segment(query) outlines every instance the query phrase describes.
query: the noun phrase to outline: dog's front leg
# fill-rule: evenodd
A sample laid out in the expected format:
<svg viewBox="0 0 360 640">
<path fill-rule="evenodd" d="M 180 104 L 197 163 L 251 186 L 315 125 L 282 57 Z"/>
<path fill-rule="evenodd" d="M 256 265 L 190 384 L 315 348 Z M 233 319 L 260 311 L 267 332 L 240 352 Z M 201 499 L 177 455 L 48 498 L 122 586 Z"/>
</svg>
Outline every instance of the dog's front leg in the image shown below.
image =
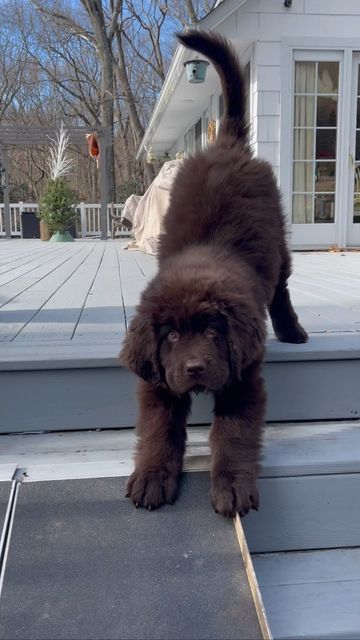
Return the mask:
<svg viewBox="0 0 360 640">
<path fill-rule="evenodd" d="M 127 496 L 131 498 L 135 505 L 144 507 L 150 510 L 158 507 L 165 503 L 173 503 L 176 497 L 179 478 L 182 468 L 186 437 L 186 420 L 190 407 L 190 398 L 188 394 L 179 398 L 172 395 L 166 390 L 141 381 L 139 388 L 139 397 L 140 411 L 137 429 L 138 440 L 135 458 L 135 470 L 129 479 L 127 486 Z"/>
<path fill-rule="evenodd" d="M 265 409 L 266 395 L 260 365 L 256 363 L 247 368 L 243 373 L 242 380 L 233 383 L 221 393 L 215 395 L 215 419 L 210 434 L 210 442 L 212 455 L 211 470 L 211 491 L 212 503 L 215 511 L 225 516 L 234 517 L 237 512 L 243 517 L 251 508 L 258 509 L 259 501 L 256 480 L 258 474 L 261 449 L 261 440 Z"/>
</svg>

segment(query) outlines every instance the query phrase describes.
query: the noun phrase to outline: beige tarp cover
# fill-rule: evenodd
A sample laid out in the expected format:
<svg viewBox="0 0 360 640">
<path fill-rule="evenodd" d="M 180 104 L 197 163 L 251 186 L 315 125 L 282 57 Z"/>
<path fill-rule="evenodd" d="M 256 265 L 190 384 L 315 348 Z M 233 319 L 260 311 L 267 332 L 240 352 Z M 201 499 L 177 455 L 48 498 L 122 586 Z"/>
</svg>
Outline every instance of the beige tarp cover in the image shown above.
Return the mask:
<svg viewBox="0 0 360 640">
<path fill-rule="evenodd" d="M 180 160 L 172 160 L 165 163 L 157 176 L 142 197 L 134 196 L 130 196 L 125 203 L 122 217 L 132 221 L 135 241 L 129 248 L 137 248 L 146 253 L 155 255 L 157 252 L 158 240 L 159 236 L 162 231 L 162 221 L 166 212 L 169 202 L 170 191 L 176 175 L 182 162 L 181 158 Z"/>
</svg>

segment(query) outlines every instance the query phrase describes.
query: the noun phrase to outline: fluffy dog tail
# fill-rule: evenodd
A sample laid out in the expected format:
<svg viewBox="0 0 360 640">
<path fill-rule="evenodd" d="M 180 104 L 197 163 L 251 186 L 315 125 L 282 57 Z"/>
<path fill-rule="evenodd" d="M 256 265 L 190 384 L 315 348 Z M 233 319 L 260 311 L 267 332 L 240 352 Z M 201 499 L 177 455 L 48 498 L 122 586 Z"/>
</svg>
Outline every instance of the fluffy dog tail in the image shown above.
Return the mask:
<svg viewBox="0 0 360 640">
<path fill-rule="evenodd" d="M 217 33 L 194 30 L 190 30 L 176 35 L 178 40 L 186 47 L 194 50 L 204 55 L 211 61 L 220 77 L 224 100 L 224 114 L 220 124 L 218 139 L 231 137 L 237 140 L 246 142 L 248 135 L 248 124 L 246 120 L 245 105 L 245 94 L 243 74 L 236 54 L 233 48 L 227 40 Z"/>
</svg>

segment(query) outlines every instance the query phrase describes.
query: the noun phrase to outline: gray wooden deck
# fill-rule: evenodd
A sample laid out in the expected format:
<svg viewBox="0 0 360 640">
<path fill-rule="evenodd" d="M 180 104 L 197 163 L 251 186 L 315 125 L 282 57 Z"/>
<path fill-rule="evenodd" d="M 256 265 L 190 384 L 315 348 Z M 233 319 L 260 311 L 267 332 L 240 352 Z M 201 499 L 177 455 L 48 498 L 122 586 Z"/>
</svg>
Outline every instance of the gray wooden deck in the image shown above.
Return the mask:
<svg viewBox="0 0 360 640">
<path fill-rule="evenodd" d="M 156 272 L 156 259 L 137 251 L 125 251 L 125 241 L 78 241 L 72 244 L 52 244 L 34 240 L 17 240 L 13 241 L 0 241 L 0 361 L 2 350 L 6 345 L 37 348 L 38 344 L 61 347 L 86 345 L 95 350 L 100 345 L 108 344 L 115 355 L 118 351 L 128 323 L 132 316 L 142 290 Z M 294 253 L 294 272 L 290 283 L 293 301 L 302 322 L 311 334 L 355 334 L 360 331 L 360 253 L 315 253 Z"/>
</svg>

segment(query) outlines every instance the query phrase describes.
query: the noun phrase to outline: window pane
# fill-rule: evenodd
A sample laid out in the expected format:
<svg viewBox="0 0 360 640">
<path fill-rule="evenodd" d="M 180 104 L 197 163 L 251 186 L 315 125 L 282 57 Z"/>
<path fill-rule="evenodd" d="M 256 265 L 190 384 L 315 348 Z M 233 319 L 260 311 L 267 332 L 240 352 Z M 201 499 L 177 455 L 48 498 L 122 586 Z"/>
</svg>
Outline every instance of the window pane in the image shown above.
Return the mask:
<svg viewBox="0 0 360 640">
<path fill-rule="evenodd" d="M 246 120 L 247 123 L 250 123 L 251 114 L 250 111 L 251 105 L 250 82 L 251 75 L 250 74 L 251 69 L 250 68 L 250 62 L 248 62 L 245 66 L 243 71 L 244 79 L 245 104 Z"/>
<path fill-rule="evenodd" d="M 316 130 L 316 159 L 335 159 L 336 155 L 336 130 L 329 130 Z"/>
<path fill-rule="evenodd" d="M 315 86 L 316 62 L 303 62 L 297 61 L 295 64 L 295 93 L 315 93 Z"/>
<path fill-rule="evenodd" d="M 317 93 L 338 93 L 338 86 L 339 66 L 339 62 L 329 62 L 318 62 L 318 76 Z"/>
<path fill-rule="evenodd" d="M 314 201 L 314 223 L 334 223 L 335 201 L 335 195 L 316 195 Z"/>
<path fill-rule="evenodd" d="M 222 93 L 219 97 L 219 118 L 223 118 L 222 117 L 224 113 L 224 98 Z"/>
<path fill-rule="evenodd" d="M 293 177 L 293 192 L 313 192 L 313 162 L 294 162 Z"/>
<path fill-rule="evenodd" d="M 356 134 L 356 142 L 355 159 L 356 161 L 360 161 L 360 131 L 357 131 Z"/>
<path fill-rule="evenodd" d="M 358 98 L 357 101 L 357 112 L 356 127 L 359 128 L 360 128 L 360 98 Z"/>
<path fill-rule="evenodd" d="M 355 194 L 354 197 L 354 208 L 353 223 L 358 224 L 360 224 L 360 194 Z"/>
<path fill-rule="evenodd" d="M 294 131 L 294 160 L 300 160 L 313 159 L 314 153 L 314 130 L 299 129 Z"/>
<path fill-rule="evenodd" d="M 315 191 L 320 192 L 335 192 L 335 178 L 336 166 L 335 162 L 317 162 L 315 168 Z"/>
<path fill-rule="evenodd" d="M 314 126 L 314 116 L 315 96 L 295 96 L 295 102 L 294 107 L 295 111 L 294 126 L 297 127 L 310 127 Z"/>
<path fill-rule="evenodd" d="M 354 175 L 354 192 L 360 194 L 360 166 L 358 163 L 355 168 Z"/>
<path fill-rule="evenodd" d="M 356 225 L 360 223 L 360 166 L 359 164 L 355 167 L 354 176 L 354 195 L 353 216 L 353 221 Z"/>
<path fill-rule="evenodd" d="M 195 149 L 196 151 L 201 150 L 202 146 L 202 122 L 201 117 L 195 124 Z"/>
<path fill-rule="evenodd" d="M 337 97 L 321 97 L 319 96 L 317 100 L 317 118 L 316 125 L 322 127 L 326 126 L 330 126 L 335 127 L 337 123 Z"/>
<path fill-rule="evenodd" d="M 292 222 L 295 224 L 305 224 L 313 222 L 313 199 L 312 195 L 293 195 L 293 213 Z"/>
</svg>

